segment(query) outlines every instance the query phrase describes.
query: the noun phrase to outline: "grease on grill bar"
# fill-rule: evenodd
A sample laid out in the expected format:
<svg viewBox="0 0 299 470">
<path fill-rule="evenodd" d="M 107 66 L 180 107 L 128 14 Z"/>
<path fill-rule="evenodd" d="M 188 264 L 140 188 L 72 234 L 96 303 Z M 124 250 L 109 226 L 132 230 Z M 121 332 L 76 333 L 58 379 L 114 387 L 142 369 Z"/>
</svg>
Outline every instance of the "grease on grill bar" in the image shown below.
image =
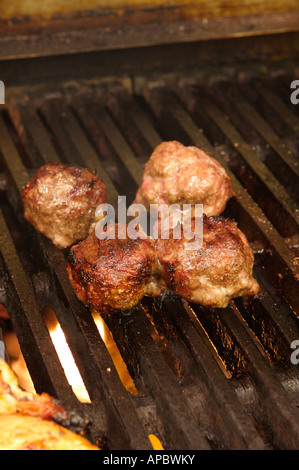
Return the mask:
<svg viewBox="0 0 299 470">
<path fill-rule="evenodd" d="M 143 90 L 134 93 L 121 84 L 108 84 L 78 89 L 61 87 L 54 95 L 31 90 L 26 97 L 20 96 L 0 115 L 2 180 L 1 189 L 1 302 L 8 311 L 36 390 L 48 392 L 58 397 L 66 408 L 76 408 L 92 419 L 91 439 L 111 449 L 151 449 L 157 438 L 164 449 L 299 449 L 299 378 L 298 369 L 290 361 L 290 343 L 299 338 L 298 257 L 298 130 L 293 128 L 297 118 L 284 97 L 281 77 L 264 83 L 262 79 L 240 83 L 222 82 L 210 87 L 187 77 L 176 85 L 146 82 Z M 21 190 L 31 174 L 47 160 L 76 164 L 98 170 L 107 187 L 109 201 L 115 205 L 118 194 L 126 195 L 128 204 L 133 201 L 142 173 L 142 168 L 154 147 L 164 140 L 176 140 L 201 147 L 224 165 L 232 180 L 236 197 L 229 202 L 225 215 L 236 220 L 249 239 L 256 254 L 255 276 L 263 289 L 260 295 L 247 303 L 241 298 L 231 302 L 228 308 L 216 311 L 185 303 L 173 296 L 167 296 L 156 301 L 147 298 L 129 313 L 103 318 L 133 383 L 133 394 L 124 386 L 90 312 L 78 301 L 67 280 L 65 255 L 27 224 L 22 215 Z M 41 313 L 46 308 L 53 309 L 62 328 L 90 398 L 90 403 L 79 403 L 68 383 Z M 235 100 L 239 92 L 244 99 Z"/>
</svg>

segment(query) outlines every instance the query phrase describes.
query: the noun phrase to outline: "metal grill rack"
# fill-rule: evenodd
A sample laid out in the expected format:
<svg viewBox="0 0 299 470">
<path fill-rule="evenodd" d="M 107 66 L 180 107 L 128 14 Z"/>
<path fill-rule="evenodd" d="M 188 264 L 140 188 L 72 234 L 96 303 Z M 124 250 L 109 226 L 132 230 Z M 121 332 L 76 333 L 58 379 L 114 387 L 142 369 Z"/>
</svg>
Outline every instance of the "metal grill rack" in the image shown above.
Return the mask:
<svg viewBox="0 0 299 470">
<path fill-rule="evenodd" d="M 298 253 L 298 220 L 299 122 L 298 111 L 289 101 L 289 76 L 251 78 L 242 81 L 212 80 L 203 83 L 188 75 L 173 83 L 161 80 L 144 82 L 134 89 L 121 82 L 60 87 L 50 91 L 33 88 L 15 98 L 0 116 L 1 197 L 0 232 L 1 302 L 8 311 L 37 392 L 47 392 L 58 398 L 66 408 L 78 410 L 92 419 L 90 438 L 112 449 L 150 449 L 149 433 L 158 436 L 165 449 L 295 449 L 299 447 L 298 392 L 299 384 L 298 367 L 291 363 L 291 342 L 299 338 Z M 147 298 L 131 312 L 104 318 L 138 391 L 136 395 L 129 393 L 124 387 L 90 313 L 76 298 L 68 281 L 65 268 L 67 252 L 60 251 L 28 225 L 22 214 L 21 192 L 29 177 L 47 160 L 80 165 L 97 171 L 106 184 L 109 202 L 116 205 L 118 195 L 126 195 L 128 204 L 132 202 L 142 175 L 143 167 L 153 148 L 163 140 L 177 140 L 187 145 L 199 146 L 222 163 L 231 177 L 236 197 L 229 202 L 224 215 L 236 220 L 240 229 L 245 232 L 255 252 L 256 261 L 254 273 L 262 288 L 262 293 L 248 303 L 238 298 L 224 310 L 211 310 L 184 302 L 172 295 L 156 301 Z M 68 383 L 50 337 L 42 312 L 48 305 L 53 309 L 63 330 L 92 402 L 84 405 L 78 401 Z"/>
</svg>

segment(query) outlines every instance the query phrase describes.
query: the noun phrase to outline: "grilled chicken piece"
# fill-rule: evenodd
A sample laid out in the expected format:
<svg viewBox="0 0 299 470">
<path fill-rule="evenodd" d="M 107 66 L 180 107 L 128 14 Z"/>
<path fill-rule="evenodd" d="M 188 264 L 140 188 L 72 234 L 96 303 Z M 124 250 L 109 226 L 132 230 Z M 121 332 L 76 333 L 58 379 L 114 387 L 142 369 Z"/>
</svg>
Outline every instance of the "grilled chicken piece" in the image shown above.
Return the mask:
<svg viewBox="0 0 299 470">
<path fill-rule="evenodd" d="M 56 423 L 47 421 L 39 418 L 15 414 L 5 415 L 0 415 L 0 428 L 1 432 L 0 439 L 0 450 L 101 450 L 90 443 L 87 439 L 72 432 Z"/>
<path fill-rule="evenodd" d="M 95 212 L 98 205 L 106 202 L 106 190 L 104 184 L 95 172 L 84 169 L 52 162 L 46 162 L 30 180 L 23 190 L 24 216 L 37 230 L 50 239 L 57 246 L 62 249 L 67 247 L 80 240 L 84 239 L 89 233 L 96 221 Z"/>
<path fill-rule="evenodd" d="M 90 443 L 86 438 L 68 429 L 59 423 L 66 423 L 70 424 L 68 414 L 65 409 L 46 393 L 40 394 L 35 394 L 22 390 L 19 386 L 17 378 L 13 371 L 6 362 L 0 359 L 0 450 L 99 450 L 99 448 Z M 81 417 L 76 414 L 76 422 Z"/>
<path fill-rule="evenodd" d="M 231 180 L 222 166 L 213 158 L 208 155 L 203 151 L 195 147 L 187 147 L 176 141 L 171 141 L 162 143 L 156 147 L 145 167 L 143 175 L 142 183 L 137 192 L 134 202 L 145 205 L 149 212 L 151 204 L 178 204 L 181 206 L 184 204 L 203 204 L 203 211 L 207 216 L 218 215 L 222 213 L 229 198 L 233 196 Z"/>
<path fill-rule="evenodd" d="M 169 230 L 169 239 L 159 238 L 156 243 L 158 255 L 162 268 L 162 274 L 165 281 L 170 290 L 191 302 L 198 303 L 204 306 L 215 308 L 225 308 L 231 299 L 240 296 L 254 296 L 259 290 L 258 284 L 252 276 L 252 272 L 254 261 L 254 255 L 246 237 L 237 227 L 235 223 L 222 217 L 209 217 L 203 216 L 203 235 L 191 240 L 185 237 L 182 226 L 180 239 L 173 238 L 173 229 Z M 191 219 L 190 233 L 196 233 L 195 226 L 195 218 Z"/>
<path fill-rule="evenodd" d="M 147 292 L 147 286 L 153 282 L 152 277 L 157 268 L 157 254 L 153 242 L 148 238 L 137 237 L 133 239 L 128 235 L 127 226 L 116 224 L 110 224 L 107 229 L 107 235 L 105 239 L 98 239 L 95 230 L 83 241 L 72 247 L 69 254 L 67 269 L 70 281 L 78 298 L 86 305 L 100 314 L 115 310 L 126 310 L 136 305 Z M 115 229 L 115 237 L 111 236 L 111 231 Z M 123 240 L 118 236 L 122 231 Z"/>
</svg>

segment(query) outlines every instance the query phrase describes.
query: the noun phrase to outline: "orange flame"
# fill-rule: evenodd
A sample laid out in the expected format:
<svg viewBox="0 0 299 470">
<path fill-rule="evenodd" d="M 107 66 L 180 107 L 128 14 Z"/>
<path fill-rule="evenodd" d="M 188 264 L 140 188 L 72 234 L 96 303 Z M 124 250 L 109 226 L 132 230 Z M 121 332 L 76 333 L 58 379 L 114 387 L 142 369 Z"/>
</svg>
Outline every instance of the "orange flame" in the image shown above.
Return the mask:
<svg viewBox="0 0 299 470">
<path fill-rule="evenodd" d="M 51 338 L 63 368 L 68 381 L 78 399 L 83 402 L 90 402 L 89 396 L 66 340 L 62 329 L 56 318 L 54 312 L 48 308 L 46 310 L 46 322 L 48 326 Z M 94 321 L 111 357 L 116 369 L 123 384 L 128 391 L 136 395 L 138 392 L 123 360 L 113 339 L 111 334 L 106 325 L 97 312 L 93 316 Z"/>
<path fill-rule="evenodd" d="M 68 345 L 63 331 L 59 323 L 57 322 L 56 326 L 50 330 L 50 336 L 63 368 L 67 379 L 74 392 L 78 399 L 82 402 L 90 402 L 90 399 L 79 371 L 77 367 L 70 349 Z"/>
</svg>

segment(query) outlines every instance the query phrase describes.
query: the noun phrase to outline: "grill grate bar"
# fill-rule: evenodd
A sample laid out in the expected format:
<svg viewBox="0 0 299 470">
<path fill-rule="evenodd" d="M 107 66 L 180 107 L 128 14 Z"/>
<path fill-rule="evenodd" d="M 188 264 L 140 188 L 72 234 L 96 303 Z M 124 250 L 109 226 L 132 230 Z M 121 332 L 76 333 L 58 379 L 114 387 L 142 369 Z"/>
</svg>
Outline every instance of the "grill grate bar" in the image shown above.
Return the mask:
<svg viewBox="0 0 299 470">
<path fill-rule="evenodd" d="M 214 94 L 215 98 L 226 114 L 228 113 L 233 124 L 238 130 L 263 162 L 285 189 L 291 198 L 298 203 L 299 194 L 297 184 L 298 175 L 296 169 L 296 147 L 298 139 L 290 129 L 280 115 L 277 115 L 265 100 L 249 87 L 233 86 L 225 82 L 218 86 Z M 246 112 L 241 109 L 247 107 Z"/>
<path fill-rule="evenodd" d="M 142 178 L 143 170 L 141 165 L 122 136 L 120 132 L 109 115 L 105 108 L 100 108 L 98 111 L 98 118 L 99 124 L 101 128 L 109 139 L 117 154 L 121 159 L 124 164 L 127 168 L 132 176 L 136 184 L 139 185 Z"/>
<path fill-rule="evenodd" d="M 210 101 L 205 103 L 205 109 L 229 139 L 238 150 L 248 165 L 259 178 L 263 185 L 268 191 L 270 197 L 275 199 L 276 210 L 281 214 L 281 220 L 283 215 L 282 210 L 285 214 L 284 219 L 287 225 L 279 225 L 280 232 L 287 236 L 297 232 L 299 220 L 298 210 L 295 204 L 289 197 L 285 190 L 264 164 L 256 155 L 234 127 L 228 122 L 224 115 L 216 105 Z M 274 225 L 279 223 L 276 211 L 275 215 L 271 214 Z M 261 199 L 258 203 L 262 206 Z M 258 199 L 258 195 L 255 195 L 256 199 Z M 267 208 L 265 207 L 265 212 L 267 212 Z"/>
<path fill-rule="evenodd" d="M 72 107 L 84 124 L 86 133 L 93 143 L 98 153 L 106 164 L 111 166 L 110 175 L 120 195 L 127 195 L 129 200 L 133 197 L 142 173 L 142 167 L 113 121 L 102 102 L 96 96 L 91 99 L 88 95 L 84 98 L 75 96 L 70 99 Z M 117 199 L 114 206 L 117 208 Z M 98 135 L 100 129 L 101 139 Z M 125 188 L 123 182 L 126 181 Z"/>
<path fill-rule="evenodd" d="M 259 403 L 257 407 L 260 406 L 260 417 L 255 415 L 255 418 L 264 426 L 270 426 L 274 433 L 274 445 L 279 448 L 294 449 L 298 448 L 299 442 L 299 424 L 298 417 L 299 411 L 296 402 L 292 400 L 278 379 L 274 376 L 273 372 L 258 350 L 255 343 L 249 340 L 248 334 L 239 319 L 239 316 L 234 314 L 233 310 L 227 309 L 223 316 L 223 320 L 228 326 L 235 336 L 239 344 L 245 349 L 250 361 L 251 375 L 256 385 L 255 389 L 259 397 Z M 286 421 L 290 423 L 286 429 L 285 425 Z M 272 412 L 275 408 L 275 413 Z"/>
<path fill-rule="evenodd" d="M 272 107 L 277 115 L 281 116 L 292 131 L 299 137 L 299 119 L 296 114 L 292 113 L 289 109 L 277 94 L 261 84 L 257 82 L 256 86 L 259 90 L 259 94 L 263 96 L 271 107 Z"/>
<path fill-rule="evenodd" d="M 212 423 L 210 429 L 214 429 L 213 419 L 217 422 L 216 426 L 220 428 L 221 442 L 224 448 L 262 449 L 266 447 L 251 420 L 245 412 L 231 383 L 227 380 L 220 367 L 215 367 L 215 357 L 210 348 L 205 342 L 206 336 L 189 305 L 185 302 L 181 303 L 176 299 L 166 298 L 162 306 L 153 312 L 155 325 L 160 335 L 167 339 L 167 344 L 170 349 L 175 339 L 180 345 L 183 340 L 184 353 L 179 355 L 182 361 L 180 368 L 182 379 L 188 383 L 190 375 L 197 382 L 196 387 L 202 391 L 204 403 L 203 408 L 208 410 L 208 421 Z M 189 363 L 185 360 L 187 352 L 193 356 Z M 247 365 L 242 363 L 243 373 Z M 176 329 L 173 333 L 173 325 Z M 220 440 L 218 435 L 218 446 Z M 170 329 L 168 325 L 172 325 Z M 219 358 L 216 359 L 219 363 Z"/>
<path fill-rule="evenodd" d="M 7 166 L 11 174 L 15 177 L 14 182 L 16 185 L 18 191 L 21 195 L 23 189 L 25 185 L 28 181 L 28 173 L 24 166 L 18 153 L 11 139 L 7 128 L 4 123 L 3 117 L 0 114 L 1 139 L 1 150 Z M 10 156 L 10 158 L 7 157 Z"/>
<path fill-rule="evenodd" d="M 281 158 L 290 168 L 297 177 L 299 176 L 299 170 L 298 161 L 294 154 L 287 147 L 282 141 L 275 133 L 268 124 L 255 110 L 249 102 L 242 100 L 236 100 L 236 107 L 240 110 L 242 114 L 250 123 L 265 139 Z"/>
<path fill-rule="evenodd" d="M 64 123 L 65 128 L 68 133 L 70 141 L 74 143 L 86 167 L 92 170 L 96 169 L 96 170 L 103 180 L 106 186 L 107 192 L 108 200 L 111 204 L 115 205 L 117 198 L 118 193 L 113 183 L 105 170 L 103 165 L 100 160 L 98 156 L 89 142 L 80 126 L 73 115 L 69 112 L 66 119 Z"/>
<path fill-rule="evenodd" d="M 125 326 L 125 334 L 130 345 L 135 347 L 135 367 L 142 381 L 144 389 L 149 393 L 154 396 L 158 414 L 162 419 L 166 442 L 173 448 L 190 449 L 203 449 L 208 450 L 210 447 L 202 433 L 195 418 L 191 413 L 180 385 L 175 375 L 174 375 L 164 359 L 156 343 L 152 338 L 147 327 L 147 322 L 144 317 L 144 313 L 142 309 L 137 309 L 129 318 Z M 114 327 L 112 331 L 116 331 Z M 122 334 L 120 340 L 122 341 Z"/>
<path fill-rule="evenodd" d="M 61 161 L 52 142 L 49 137 L 47 132 L 42 123 L 40 118 L 36 112 L 32 105 L 27 104 L 27 105 L 20 108 L 21 119 L 23 123 L 25 123 L 26 128 L 40 155 L 44 162 L 47 161 L 51 161 L 60 163 Z"/>
<path fill-rule="evenodd" d="M 262 346 L 267 355 L 273 363 L 282 366 L 284 362 L 288 359 L 289 353 L 289 346 L 299 335 L 298 325 L 295 319 L 287 309 L 283 309 L 283 313 L 278 309 L 277 305 L 270 295 L 264 289 L 262 297 L 248 304 L 236 299 L 234 302 L 244 320 Z M 257 276 L 261 286 L 263 286 L 263 279 Z M 295 375 L 298 376 L 297 369 L 294 369 Z"/>
</svg>

